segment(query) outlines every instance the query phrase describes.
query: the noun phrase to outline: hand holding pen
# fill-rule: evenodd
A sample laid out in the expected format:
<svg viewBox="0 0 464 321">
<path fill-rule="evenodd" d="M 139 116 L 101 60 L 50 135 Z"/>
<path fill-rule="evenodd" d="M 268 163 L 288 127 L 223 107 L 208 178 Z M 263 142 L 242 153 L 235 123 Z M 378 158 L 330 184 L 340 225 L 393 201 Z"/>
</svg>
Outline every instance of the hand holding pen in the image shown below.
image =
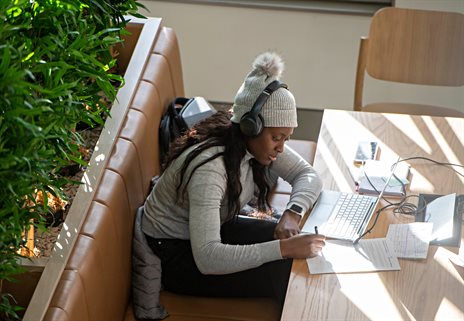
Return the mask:
<svg viewBox="0 0 464 321">
<path fill-rule="evenodd" d="M 299 234 L 286 239 L 280 239 L 281 254 L 283 258 L 291 258 L 304 259 L 314 257 L 318 255 L 321 251 L 325 244 L 325 235 L 318 234 L 318 230 L 316 226 L 315 230 L 316 234 L 304 233 Z"/>
</svg>

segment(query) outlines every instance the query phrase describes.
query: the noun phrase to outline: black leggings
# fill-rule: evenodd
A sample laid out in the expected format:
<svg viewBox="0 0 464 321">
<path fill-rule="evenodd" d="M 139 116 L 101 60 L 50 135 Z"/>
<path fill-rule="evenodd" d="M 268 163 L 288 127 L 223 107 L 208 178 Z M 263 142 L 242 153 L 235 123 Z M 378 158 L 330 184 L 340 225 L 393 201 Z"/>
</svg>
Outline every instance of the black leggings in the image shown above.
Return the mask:
<svg viewBox="0 0 464 321">
<path fill-rule="evenodd" d="M 234 273 L 221 275 L 205 275 L 200 272 L 195 264 L 191 248 L 190 241 L 174 239 L 155 239 L 147 236 L 147 241 L 154 252 L 162 261 L 162 282 L 165 289 L 169 291 L 181 294 L 215 297 L 274 297 L 282 307 L 284 302 L 292 261 L 291 259 L 273 261 L 252 269 Z M 243 218 L 234 219 L 221 226 L 221 234 L 222 242 L 226 244 L 248 244 L 259 243 L 273 240 L 273 235 L 276 224 L 268 221 Z"/>
</svg>

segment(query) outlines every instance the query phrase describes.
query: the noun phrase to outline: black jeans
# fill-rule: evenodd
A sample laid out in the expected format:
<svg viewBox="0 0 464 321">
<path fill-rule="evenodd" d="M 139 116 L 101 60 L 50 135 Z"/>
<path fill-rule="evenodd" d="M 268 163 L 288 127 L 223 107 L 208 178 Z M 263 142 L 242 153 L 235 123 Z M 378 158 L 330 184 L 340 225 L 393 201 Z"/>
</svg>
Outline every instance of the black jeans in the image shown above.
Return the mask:
<svg viewBox="0 0 464 321">
<path fill-rule="evenodd" d="M 190 241 L 174 239 L 155 239 L 147 236 L 147 241 L 154 252 L 162 261 L 162 282 L 165 289 L 169 291 L 181 294 L 216 297 L 273 297 L 283 307 L 292 261 L 291 259 L 273 261 L 252 269 L 224 275 L 204 275 L 198 269 L 194 261 Z M 248 244 L 259 243 L 273 240 L 273 235 L 276 224 L 268 221 L 242 218 L 235 218 L 221 226 L 221 234 L 222 242 L 228 244 Z"/>
</svg>

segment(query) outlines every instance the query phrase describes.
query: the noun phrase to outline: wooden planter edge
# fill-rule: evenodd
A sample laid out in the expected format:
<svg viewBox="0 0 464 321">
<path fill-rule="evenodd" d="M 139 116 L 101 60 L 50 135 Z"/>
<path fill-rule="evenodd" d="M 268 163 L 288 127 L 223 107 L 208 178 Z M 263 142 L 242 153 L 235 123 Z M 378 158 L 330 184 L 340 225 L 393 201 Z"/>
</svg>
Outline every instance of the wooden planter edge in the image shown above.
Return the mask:
<svg viewBox="0 0 464 321">
<path fill-rule="evenodd" d="M 125 72 L 125 84 L 118 92 L 117 97 L 112 107 L 111 116 L 107 120 L 83 178 L 83 183 L 78 190 L 53 250 L 52 254 L 45 266 L 41 276 L 24 315 L 23 321 L 42 321 L 52 298 L 86 217 L 95 193 L 100 182 L 115 144 L 134 96 L 160 29 L 161 19 L 157 18 L 142 19 L 130 17 L 130 21 L 127 28 L 132 32 L 132 36 L 138 36 L 136 42 L 131 39 L 126 40 L 127 45 L 119 47 L 121 63 Z"/>
</svg>

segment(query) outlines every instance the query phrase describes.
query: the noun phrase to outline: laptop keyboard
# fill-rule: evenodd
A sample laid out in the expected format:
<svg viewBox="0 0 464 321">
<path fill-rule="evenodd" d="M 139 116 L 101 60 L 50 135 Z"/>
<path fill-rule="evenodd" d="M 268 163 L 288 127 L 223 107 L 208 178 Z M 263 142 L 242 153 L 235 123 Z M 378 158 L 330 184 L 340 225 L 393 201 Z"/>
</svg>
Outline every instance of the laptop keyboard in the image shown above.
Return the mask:
<svg viewBox="0 0 464 321">
<path fill-rule="evenodd" d="M 367 213 L 372 205 L 372 197 L 349 193 L 342 193 L 328 221 L 328 224 L 325 225 L 323 233 L 328 236 L 340 238 L 345 238 L 349 239 L 358 233 L 359 229 L 363 223 Z"/>
</svg>

